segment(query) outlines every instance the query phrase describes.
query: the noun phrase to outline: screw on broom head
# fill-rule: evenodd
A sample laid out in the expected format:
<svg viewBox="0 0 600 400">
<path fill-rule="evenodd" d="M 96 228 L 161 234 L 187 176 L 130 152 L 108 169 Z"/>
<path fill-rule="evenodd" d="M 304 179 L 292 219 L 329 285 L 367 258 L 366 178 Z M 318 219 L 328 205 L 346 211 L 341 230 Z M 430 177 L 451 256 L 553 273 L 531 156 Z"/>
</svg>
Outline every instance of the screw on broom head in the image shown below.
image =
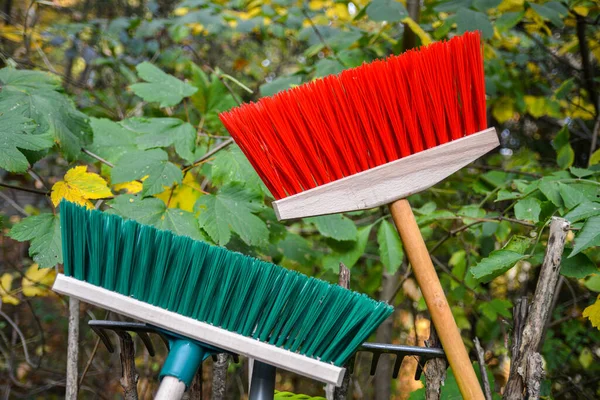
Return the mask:
<svg viewBox="0 0 600 400">
<path fill-rule="evenodd" d="M 445 42 L 440 42 L 345 71 L 339 74 L 314 81 L 223 113 L 219 117 L 277 200 L 281 199 L 469 135 L 486 128 L 485 88 L 480 37 L 478 33 L 468 33 Z"/>
</svg>

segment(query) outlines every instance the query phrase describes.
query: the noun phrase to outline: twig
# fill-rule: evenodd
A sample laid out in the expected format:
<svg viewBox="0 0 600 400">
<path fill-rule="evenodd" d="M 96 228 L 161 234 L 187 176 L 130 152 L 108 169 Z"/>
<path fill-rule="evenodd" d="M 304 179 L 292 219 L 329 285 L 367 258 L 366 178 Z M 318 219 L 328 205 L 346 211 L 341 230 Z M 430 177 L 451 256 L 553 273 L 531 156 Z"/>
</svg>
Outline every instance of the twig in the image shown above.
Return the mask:
<svg viewBox="0 0 600 400">
<path fill-rule="evenodd" d="M 590 100 L 594 107 L 597 116 L 600 115 L 600 107 L 594 81 L 594 70 L 590 58 L 590 54 L 586 36 L 586 22 L 584 17 L 576 13 L 576 31 L 579 44 L 579 49 L 581 57 L 584 80 Z"/>
<path fill-rule="evenodd" d="M 84 148 L 80 148 L 82 149 L 80 150 L 89 156 L 112 168 L 114 168 L 114 164 L 95 154 L 88 150 Z"/>
<path fill-rule="evenodd" d="M 28 217 L 30 214 L 25 210 L 17 203 L 12 199 L 0 191 L 0 196 L 14 208 L 26 217 Z"/>
<path fill-rule="evenodd" d="M 597 144 L 598 137 L 600 134 L 600 114 L 598 114 L 595 123 L 592 133 L 592 137 L 589 155 L 588 160 L 588 167 L 591 166 L 591 160 L 592 156 L 595 151 Z"/>
<path fill-rule="evenodd" d="M 199 159 L 195 161 L 191 164 L 183 167 L 182 172 L 186 172 L 191 169 L 202 163 L 211 157 L 218 152 L 222 150 L 232 144 L 235 141 L 231 138 L 214 147 L 214 148 L 205 154 Z"/>
<path fill-rule="evenodd" d="M 51 192 L 35 189 L 22 187 L 5 183 L 1 182 L 0 183 L 0 187 L 4 187 L 16 190 L 32 193 L 48 196 Z"/>
<path fill-rule="evenodd" d="M 29 27 L 29 15 L 31 10 L 33 6 L 36 2 L 36 0 L 31 0 L 25 12 L 24 20 L 23 33 L 23 39 L 25 50 L 27 57 L 29 57 L 30 47 L 30 43 L 27 32 Z"/>
<path fill-rule="evenodd" d="M 480 343 L 479 339 L 475 336 L 474 342 L 476 349 L 476 353 L 480 370 L 483 385 L 484 393 L 486 400 L 492 400 L 492 392 L 489 380 L 487 374 L 485 366 L 485 362 L 484 351 Z"/>
<path fill-rule="evenodd" d="M 24 335 L 17 325 L 7 314 L 0 310 L 0 314 L 12 327 L 19 337 L 21 341 L 26 362 L 32 367 L 37 368 L 39 365 L 34 364 L 30 358 L 26 342 Z"/>
<path fill-rule="evenodd" d="M 525 389 L 530 400 L 539 398 L 541 383 L 544 373 L 542 356 L 536 351 L 539 347 L 553 300 L 560 271 L 560 264 L 568 230 L 570 226 L 569 222 L 562 218 L 554 217 L 550 225 L 550 231 L 547 248 L 529 313 L 525 321 L 522 333 L 517 331 L 521 329 L 517 324 L 518 318 L 523 316 L 523 310 L 515 310 L 515 333 L 511 350 L 512 355 L 511 370 L 504 394 L 504 399 L 516 399 L 523 398 Z"/>
<path fill-rule="evenodd" d="M 307 10 L 303 7 L 301 10 L 303 14 L 308 21 L 311 27 L 317 36 L 320 42 L 323 44 L 324 48 L 328 50 L 334 57 L 344 68 L 349 68 L 341 59 L 338 55 L 326 42 L 324 38 L 314 23 Z"/>
</svg>

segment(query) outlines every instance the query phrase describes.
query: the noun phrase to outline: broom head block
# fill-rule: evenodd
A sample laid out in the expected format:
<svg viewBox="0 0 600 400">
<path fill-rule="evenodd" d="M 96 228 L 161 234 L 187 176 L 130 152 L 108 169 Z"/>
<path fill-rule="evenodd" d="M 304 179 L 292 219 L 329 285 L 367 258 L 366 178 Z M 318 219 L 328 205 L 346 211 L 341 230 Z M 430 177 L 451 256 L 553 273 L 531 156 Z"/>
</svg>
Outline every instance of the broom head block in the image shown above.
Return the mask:
<svg viewBox="0 0 600 400">
<path fill-rule="evenodd" d="M 77 298 L 87 303 L 145 322 L 198 341 L 204 343 L 245 356 L 253 358 L 282 369 L 297 373 L 315 380 L 340 386 L 345 372 L 343 368 L 296 353 L 241 335 L 214 326 L 164 309 L 74 278 L 59 273 L 52 288 L 55 292 Z"/>
<path fill-rule="evenodd" d="M 273 202 L 273 206 L 278 219 L 282 220 L 362 210 L 388 204 L 429 188 L 498 146 L 499 142 L 495 128 L 489 128 L 476 133 L 438 146 L 317 187 Z"/>
</svg>

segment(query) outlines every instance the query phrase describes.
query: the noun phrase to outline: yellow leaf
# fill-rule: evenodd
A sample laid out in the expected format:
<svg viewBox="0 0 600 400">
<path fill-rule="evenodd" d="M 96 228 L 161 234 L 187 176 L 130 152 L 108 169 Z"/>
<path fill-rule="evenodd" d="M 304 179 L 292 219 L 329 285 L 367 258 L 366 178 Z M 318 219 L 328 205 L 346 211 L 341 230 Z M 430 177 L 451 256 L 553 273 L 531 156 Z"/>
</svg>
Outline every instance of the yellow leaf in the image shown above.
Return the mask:
<svg viewBox="0 0 600 400">
<path fill-rule="evenodd" d="M 589 8 L 585 6 L 581 5 L 573 7 L 573 11 L 577 14 L 581 16 L 586 17 L 587 16 L 589 12 Z"/>
<path fill-rule="evenodd" d="M 546 100 L 544 97 L 533 96 L 525 95 L 524 99 L 528 113 L 534 117 L 539 118 L 546 114 L 547 109 Z"/>
<path fill-rule="evenodd" d="M 600 164 L 600 149 L 597 149 L 592 155 L 589 161 L 589 165 L 591 166 L 592 165 Z"/>
<path fill-rule="evenodd" d="M 494 103 L 492 110 L 492 114 L 499 123 L 503 123 L 513 118 L 515 113 L 514 106 L 514 99 L 504 96 Z"/>
<path fill-rule="evenodd" d="M 27 270 L 24 277 L 22 279 L 22 291 L 24 295 L 28 297 L 41 296 L 46 296 L 51 293 L 50 289 L 55 279 L 56 273 L 53 268 L 48 268 L 40 269 L 37 264 L 32 264 Z"/>
<path fill-rule="evenodd" d="M 185 7 L 180 7 L 174 10 L 174 14 L 177 16 L 183 16 L 189 13 L 189 8 Z"/>
<path fill-rule="evenodd" d="M 592 326 L 597 327 L 600 331 L 600 295 L 598 295 L 598 296 L 595 303 L 589 306 L 585 309 L 584 310 L 582 315 L 588 318 L 592 324 Z"/>
<path fill-rule="evenodd" d="M 112 186 L 115 191 L 126 190 L 126 193 L 131 194 L 135 194 L 139 193 L 142 189 L 143 188 L 143 184 L 141 182 L 137 181 L 132 181 L 128 182 L 120 183 Z"/>
<path fill-rule="evenodd" d="M 352 18 L 348 11 L 348 6 L 344 3 L 335 3 L 332 7 L 328 8 L 326 12 L 326 16 L 331 19 L 336 19 L 342 21 L 348 21 Z"/>
<path fill-rule="evenodd" d="M 419 37 L 423 45 L 427 45 L 431 43 L 433 41 L 432 40 L 429 34 L 422 29 L 419 24 L 415 22 L 412 18 L 408 17 L 405 18 L 400 21 L 410 27 L 414 34 Z"/>
<path fill-rule="evenodd" d="M 520 11 L 523 9 L 524 5 L 524 0 L 503 0 L 498 6 L 498 10 L 503 12 L 510 11 Z"/>
<path fill-rule="evenodd" d="M 579 43 L 577 38 L 575 38 L 571 40 L 562 45 L 558 51 L 558 55 L 562 56 L 569 52 L 571 52 L 574 48 L 578 46 Z"/>
<path fill-rule="evenodd" d="M 182 184 L 175 188 L 172 194 L 170 189 L 167 190 L 155 196 L 160 199 L 171 207 L 179 208 L 185 211 L 194 212 L 194 206 L 199 197 L 203 194 L 203 192 L 194 175 L 188 172 L 184 178 Z"/>
<path fill-rule="evenodd" d="M 12 274 L 6 273 L 0 277 L 0 298 L 3 303 L 17 305 L 20 303 L 19 299 L 10 294 L 13 278 Z"/>
<path fill-rule="evenodd" d="M 106 181 L 98 174 L 87 172 L 87 166 L 78 166 L 69 170 L 64 176 L 64 180 L 56 183 L 52 186 L 51 200 L 56 207 L 63 198 L 72 202 L 92 208 L 93 206 L 89 199 L 97 199 L 111 197 L 112 193 L 108 187 Z"/>
</svg>

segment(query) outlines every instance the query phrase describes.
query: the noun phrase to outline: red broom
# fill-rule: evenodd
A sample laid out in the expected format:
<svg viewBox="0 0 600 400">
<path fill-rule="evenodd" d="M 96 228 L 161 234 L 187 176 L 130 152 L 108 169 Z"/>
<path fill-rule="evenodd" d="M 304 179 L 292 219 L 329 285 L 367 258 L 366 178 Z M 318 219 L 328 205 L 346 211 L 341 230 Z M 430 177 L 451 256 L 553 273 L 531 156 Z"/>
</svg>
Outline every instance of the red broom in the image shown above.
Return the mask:
<svg viewBox="0 0 600 400">
<path fill-rule="evenodd" d="M 435 184 L 497 146 L 498 138 L 493 128 L 486 129 L 485 88 L 481 47 L 479 33 L 467 33 L 459 37 L 347 70 L 335 76 L 329 76 L 231 110 L 220 115 L 222 121 L 276 199 L 273 204 L 279 220 L 358 210 L 389 204 L 392 215 L 462 394 L 466 399 L 483 399 L 482 392 L 409 204 L 404 198 Z"/>
</svg>

